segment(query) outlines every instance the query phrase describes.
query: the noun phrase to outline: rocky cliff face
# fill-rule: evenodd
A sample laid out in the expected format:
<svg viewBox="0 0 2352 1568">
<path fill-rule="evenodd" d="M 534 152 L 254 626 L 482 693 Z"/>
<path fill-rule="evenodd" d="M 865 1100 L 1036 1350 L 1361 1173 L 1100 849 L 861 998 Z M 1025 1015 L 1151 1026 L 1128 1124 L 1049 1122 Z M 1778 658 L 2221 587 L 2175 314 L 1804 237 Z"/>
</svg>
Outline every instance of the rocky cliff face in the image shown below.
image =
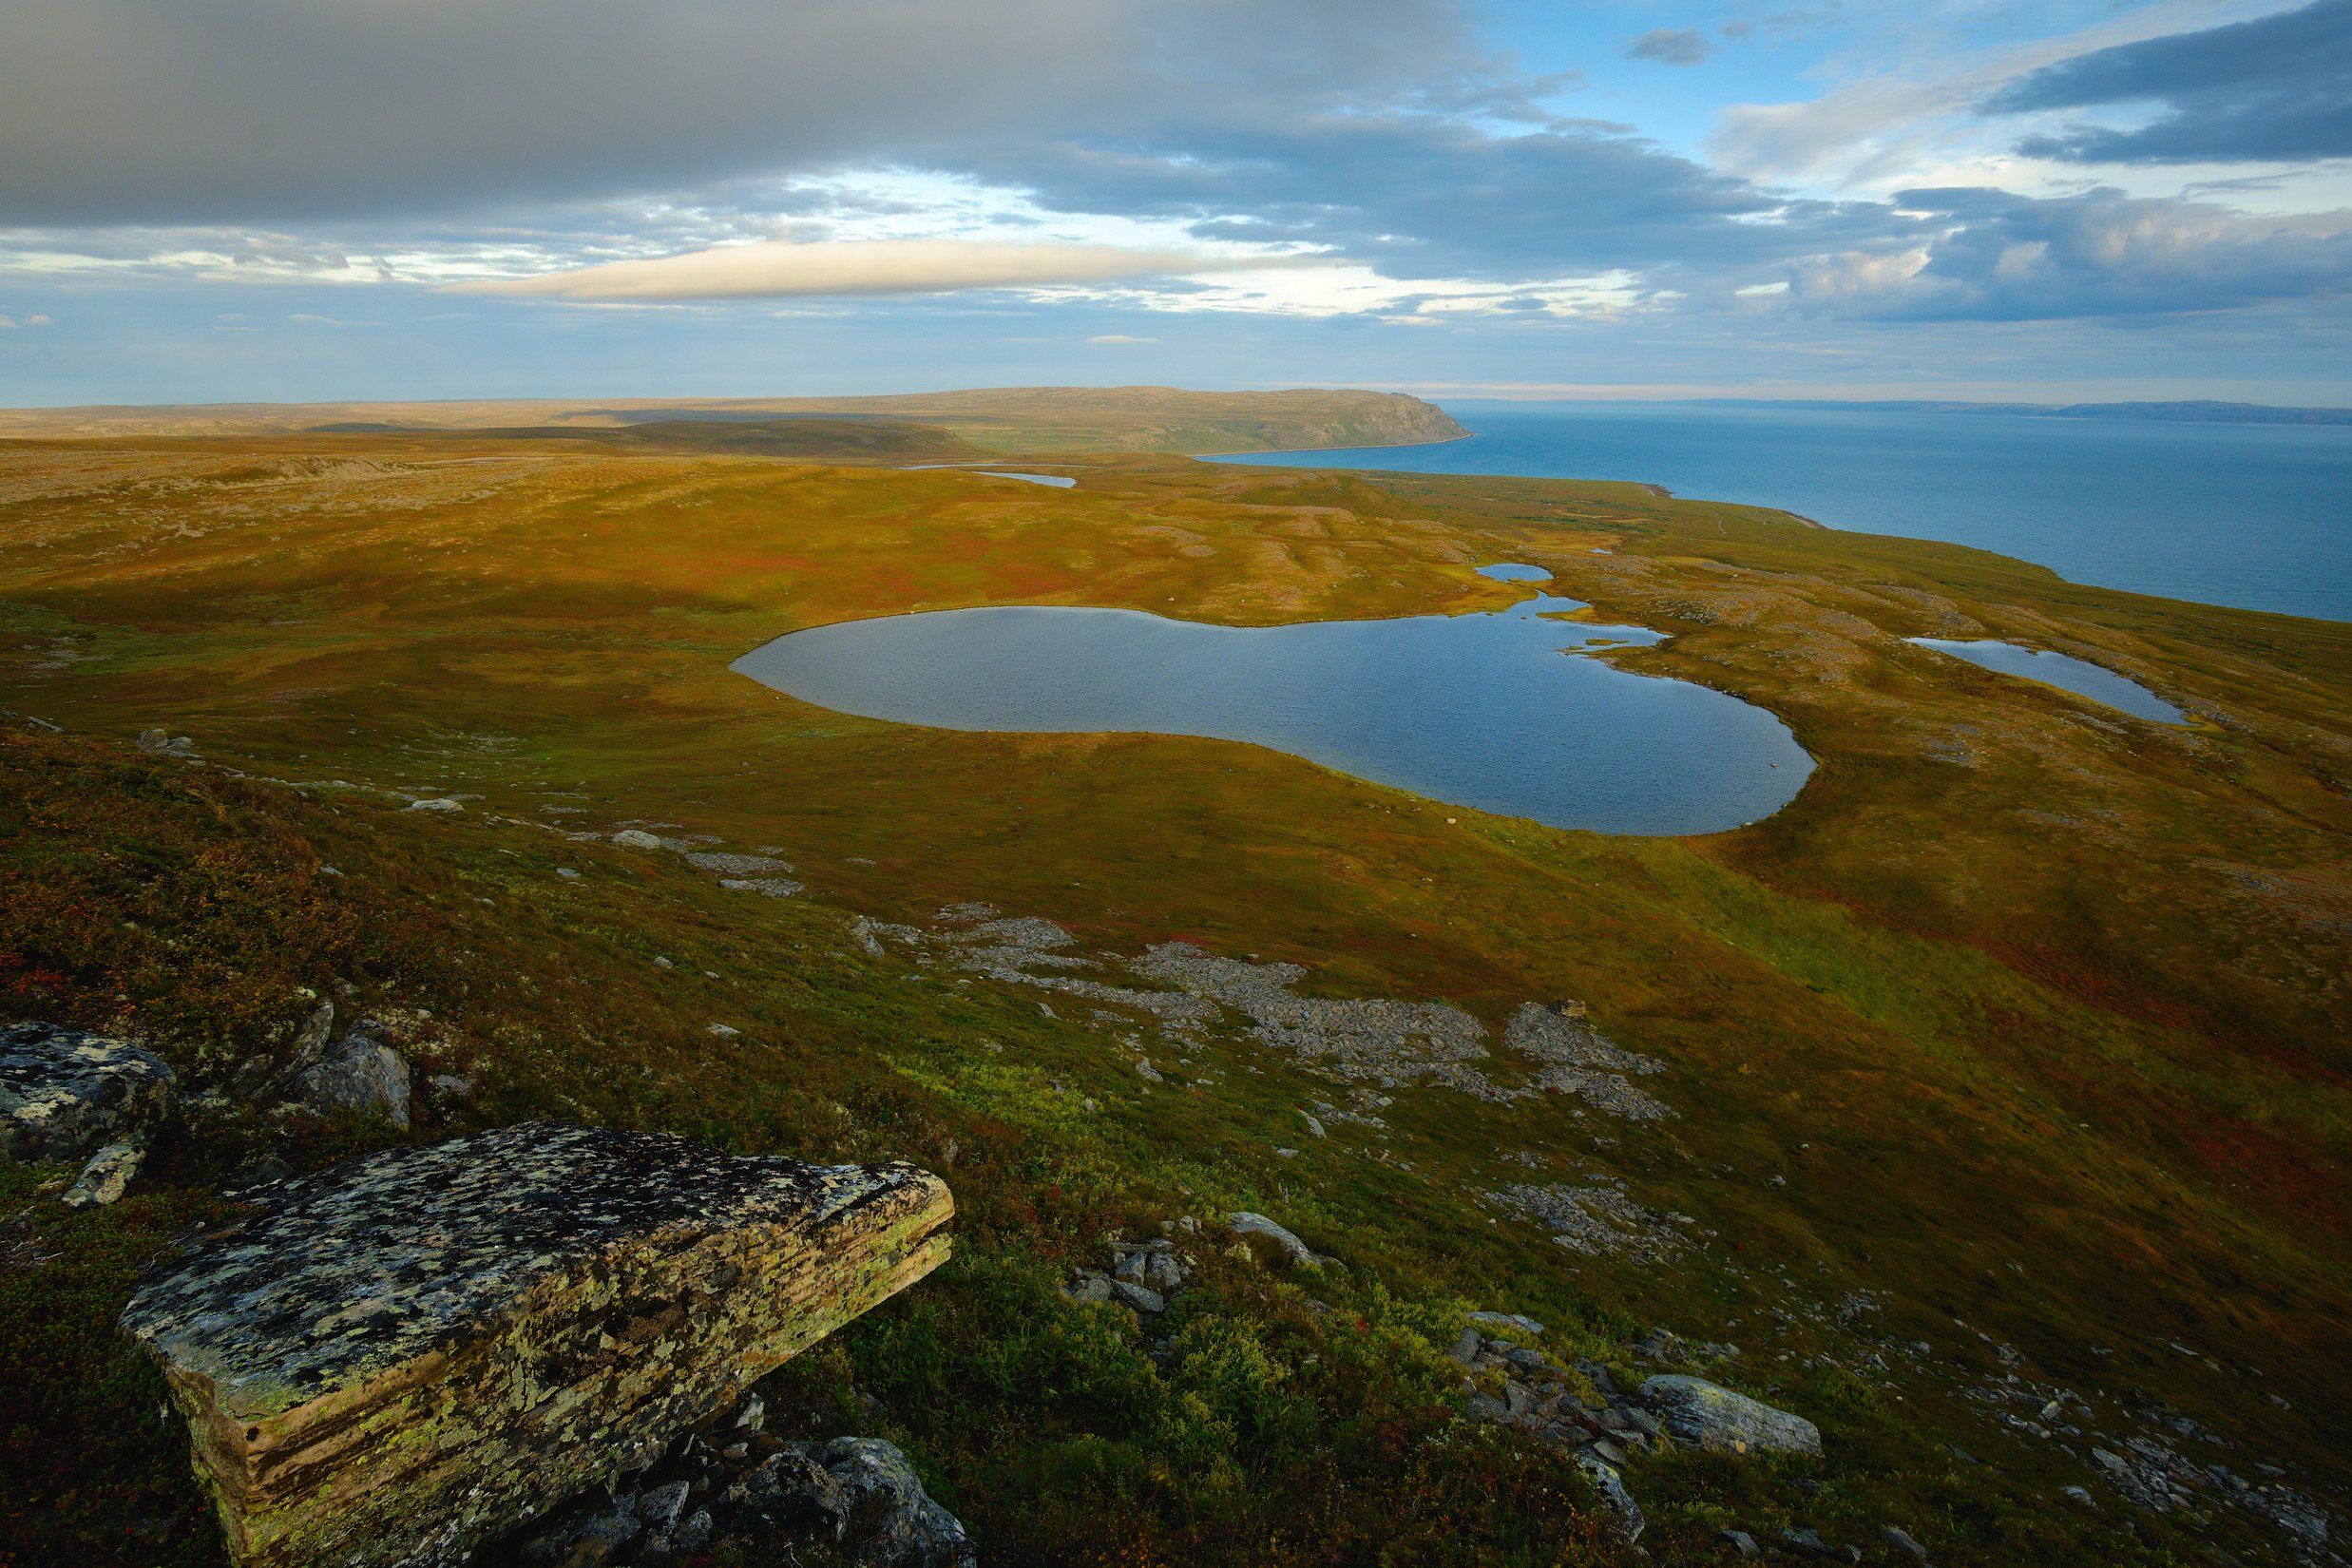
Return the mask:
<svg viewBox="0 0 2352 1568">
<path fill-rule="evenodd" d="M 952 1201 L 939 1178 L 907 1165 L 815 1166 L 780 1158 L 735 1158 L 676 1138 L 541 1123 L 374 1156 L 269 1188 L 241 1225 L 205 1239 L 137 1292 L 123 1324 L 162 1367 L 192 1431 L 198 1473 L 217 1500 L 233 1553 L 246 1565 L 454 1565 L 478 1543 L 621 1471 L 643 1467 L 681 1432 L 735 1407 L 751 1382 L 943 1262 Z"/>
</svg>

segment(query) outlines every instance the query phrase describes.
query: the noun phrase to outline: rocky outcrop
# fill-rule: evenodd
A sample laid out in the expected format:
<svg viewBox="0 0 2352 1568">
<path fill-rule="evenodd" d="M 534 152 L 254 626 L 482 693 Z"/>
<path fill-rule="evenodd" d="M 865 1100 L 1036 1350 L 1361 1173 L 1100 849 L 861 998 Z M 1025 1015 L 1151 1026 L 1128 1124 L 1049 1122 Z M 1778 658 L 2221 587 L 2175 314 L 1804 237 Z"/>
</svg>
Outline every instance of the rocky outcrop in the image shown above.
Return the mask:
<svg viewBox="0 0 2352 1568">
<path fill-rule="evenodd" d="M 729 1419 L 680 1441 L 669 1455 L 630 1483 L 576 1500 L 528 1530 L 487 1549 L 488 1561 L 517 1561 L 525 1568 L 677 1568 L 711 1551 L 730 1561 L 790 1563 L 812 1559 L 895 1568 L 971 1568 L 976 1558 L 963 1523 L 927 1492 L 907 1455 L 889 1442 L 862 1436 L 783 1443 L 760 1431 L 764 1406 L 755 1394 Z"/>
<path fill-rule="evenodd" d="M 105 1146 L 135 1142 L 170 1109 L 174 1088 L 173 1071 L 156 1056 L 125 1042 L 38 1022 L 0 1026 L 0 1156 L 22 1162 L 77 1160 Z"/>
<path fill-rule="evenodd" d="M 317 1059 L 296 1072 L 289 1085 L 301 1101 L 323 1113 L 346 1113 L 382 1119 L 405 1129 L 411 1124 L 411 1083 L 408 1062 L 386 1042 L 382 1025 L 366 1020 L 346 1036 L 323 1048 Z"/>
<path fill-rule="evenodd" d="M 906 1165 L 820 1167 L 787 1159 L 732 1157 L 676 1138 L 542 1123 L 376 1155 L 265 1189 L 250 1217 L 204 1240 L 137 1291 L 123 1324 L 163 1368 L 191 1429 L 198 1473 L 218 1502 L 233 1554 L 245 1565 L 442 1566 L 596 1483 L 654 1463 L 680 1434 L 736 1405 L 751 1382 L 943 1262 L 952 1199 L 936 1176 Z"/>
<path fill-rule="evenodd" d="M 1643 1383 L 1637 1397 L 1673 1437 L 1701 1447 L 1731 1453 L 1766 1452 L 1821 1454 L 1821 1436 L 1813 1423 L 1703 1379 L 1679 1375 L 1652 1376 Z"/>
</svg>

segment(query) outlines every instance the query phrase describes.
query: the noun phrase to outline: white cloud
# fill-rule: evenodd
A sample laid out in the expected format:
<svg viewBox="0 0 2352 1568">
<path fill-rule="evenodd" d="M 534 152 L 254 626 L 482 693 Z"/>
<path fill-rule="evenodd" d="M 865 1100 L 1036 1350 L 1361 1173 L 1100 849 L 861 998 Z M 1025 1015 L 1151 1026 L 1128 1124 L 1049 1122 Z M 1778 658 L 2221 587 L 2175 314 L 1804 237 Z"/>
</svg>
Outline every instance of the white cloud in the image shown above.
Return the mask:
<svg viewBox="0 0 2352 1568">
<path fill-rule="evenodd" d="M 1092 345 L 1118 346 L 1157 344 L 1159 340 L 1156 337 L 1133 335 L 1122 334 L 1105 334 L 1091 336 L 1086 340 Z"/>
<path fill-rule="evenodd" d="M 1178 248 L 1142 249 L 1102 245 L 923 239 L 878 239 L 812 243 L 771 241 L 724 246 L 666 258 L 613 262 L 546 275 L 454 285 L 455 291 L 597 301 L 639 301 L 943 293 L 977 289 L 1025 288 L 1194 275 L 1290 264 L 1283 258 L 1217 256 Z"/>
</svg>

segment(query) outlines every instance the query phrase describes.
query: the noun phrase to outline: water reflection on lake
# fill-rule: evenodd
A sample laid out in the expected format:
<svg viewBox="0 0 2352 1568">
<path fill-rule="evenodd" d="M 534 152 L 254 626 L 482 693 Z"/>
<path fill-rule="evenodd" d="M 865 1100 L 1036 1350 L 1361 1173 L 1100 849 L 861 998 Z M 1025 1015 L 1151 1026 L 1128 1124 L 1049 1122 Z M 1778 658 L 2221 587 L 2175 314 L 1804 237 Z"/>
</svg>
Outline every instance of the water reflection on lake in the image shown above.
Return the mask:
<svg viewBox="0 0 2352 1568">
<path fill-rule="evenodd" d="M 1204 624 L 1128 610 L 1071 607 L 993 607 L 900 616 L 814 628 L 781 637 L 736 661 L 736 671 L 816 706 L 898 722 L 963 730 L 1062 733 L 1146 732 L 1253 742 L 1439 800 L 1558 826 L 1621 833 L 1692 834 L 1740 827 L 1786 805 L 1811 773 L 1812 761 L 1774 715 L 1701 685 L 1625 673 L 1577 650 L 1661 641 L 1649 629 L 1559 621 L 1581 602 L 1539 594 L 1501 613 L 1249 627 Z"/>
</svg>

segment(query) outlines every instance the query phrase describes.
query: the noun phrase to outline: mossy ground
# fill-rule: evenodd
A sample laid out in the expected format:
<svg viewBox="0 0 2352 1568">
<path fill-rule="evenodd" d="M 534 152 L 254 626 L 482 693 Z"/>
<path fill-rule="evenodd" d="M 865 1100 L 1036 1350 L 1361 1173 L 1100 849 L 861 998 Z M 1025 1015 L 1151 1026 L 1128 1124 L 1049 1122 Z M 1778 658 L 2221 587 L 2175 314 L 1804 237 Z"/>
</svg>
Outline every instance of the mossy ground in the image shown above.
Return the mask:
<svg viewBox="0 0 2352 1568">
<path fill-rule="evenodd" d="M 540 1114 L 677 1131 L 744 1150 L 919 1160 L 947 1175 L 960 1202 L 958 1260 L 785 1371 L 783 1419 L 902 1439 L 997 1561 L 1609 1561 L 1608 1520 L 1563 1458 L 1456 1420 L 1458 1371 L 1441 1356 L 1467 1306 L 1524 1310 L 1554 1326 L 1551 1343 L 1640 1373 L 1630 1341 L 1652 1324 L 1743 1348 L 1722 1377 L 1815 1419 L 1829 1442 L 1819 1463 L 1675 1457 L 1631 1470 L 1660 1559 L 1711 1558 L 1714 1528 L 1807 1525 L 1858 1543 L 1896 1521 L 1946 1562 L 2284 1559 L 2284 1537 L 2232 1510 L 2135 1515 L 2002 1379 L 2075 1390 L 2112 1439 L 2174 1412 L 2341 1510 L 2352 1389 L 2345 1201 L 2352 628 L 2103 593 L 1978 551 L 1813 529 L 1771 511 L 1669 500 L 1632 485 L 1292 473 L 1141 458 L 1093 459 L 1066 492 L 989 478 L 455 438 L 314 437 L 13 445 L 0 450 L 0 661 L 14 708 L 67 727 L 0 746 L 0 1010 L 135 1031 L 202 1087 L 287 1041 L 315 991 L 344 979 L 364 1006 L 430 1013 L 438 1068 L 476 1074 L 474 1098 L 430 1103 L 415 1137 Z M 1436 805 L 1254 749 L 1170 738 L 996 736 L 906 729 L 810 709 L 726 673 L 733 657 L 795 625 L 983 602 L 1094 602 L 1238 623 L 1476 609 L 1519 597 L 1469 569 L 1495 558 L 1538 562 L 1599 614 L 1676 634 L 1623 664 L 1708 681 L 1780 712 L 1822 766 L 1794 806 L 1743 832 L 1694 840 L 1606 839 Z M 1181 1083 L 1148 1084 L 1106 1030 L 1018 989 L 868 956 L 845 933 L 852 913 L 917 923 L 966 899 L 1062 923 L 1092 951 L 1175 940 L 1307 966 L 1313 993 L 1452 999 L 1496 1024 L 1524 1000 L 1581 999 L 1611 1039 L 1662 1060 L 1673 1121 L 1634 1129 L 1557 1101 L 1493 1107 L 1435 1087 L 1398 1093 L 1386 1138 L 1302 1137 L 1299 1112 L 1334 1087 L 1263 1046 L 1213 1042 Z M 109 1331 L 137 1265 L 266 1141 L 254 1117 L 204 1113 L 117 1210 L 72 1216 L 9 1176 L 0 1301 L 11 1382 L 0 1404 L 0 1561 L 212 1562 L 218 1552 L 152 1382 Z M 1240 1207 L 1272 1213 L 1350 1267 L 1316 1277 L 1215 1257 L 1161 1326 L 1063 1302 L 1053 1285 L 1108 1232 Z M 1599 1172 L 1712 1236 L 1671 1265 L 1578 1257 L 1481 1199 L 1498 1185 Z M 2108 662 L 2205 717 L 2170 731 L 1908 647 L 1903 636 L 2014 636 Z M 725 891 L 671 857 L 560 837 L 633 820 L 782 848 L 809 892 L 783 902 Z M 386 1135 L 300 1124 L 276 1137 L 309 1164 Z M 253 779 L 124 749 L 153 724 Z M 456 794 L 464 813 L 406 813 L 404 796 Z"/>
</svg>

